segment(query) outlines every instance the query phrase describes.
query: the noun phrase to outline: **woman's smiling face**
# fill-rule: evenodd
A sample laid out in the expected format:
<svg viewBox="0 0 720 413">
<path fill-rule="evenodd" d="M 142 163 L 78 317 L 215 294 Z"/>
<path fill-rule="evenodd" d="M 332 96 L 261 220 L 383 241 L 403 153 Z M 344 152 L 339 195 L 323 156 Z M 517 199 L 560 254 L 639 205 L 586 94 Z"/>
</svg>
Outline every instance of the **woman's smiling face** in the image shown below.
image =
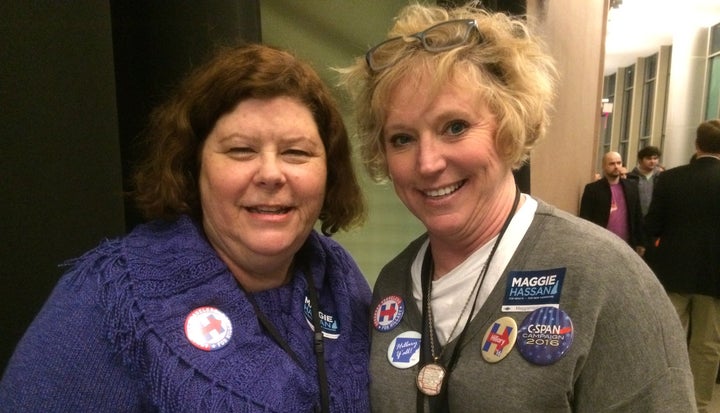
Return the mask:
<svg viewBox="0 0 720 413">
<path fill-rule="evenodd" d="M 497 122 L 487 105 L 466 89 L 449 81 L 434 95 L 430 94 L 427 87 L 417 87 L 429 81 L 424 73 L 397 84 L 391 94 L 383 134 L 383 138 L 389 173 L 399 198 L 417 218 L 421 220 L 431 235 L 448 236 L 471 236 L 467 231 L 474 232 L 488 218 L 495 219 L 492 215 L 494 199 L 502 186 L 508 184 L 508 174 L 512 178 L 511 168 L 499 158 L 495 145 Z"/>
<path fill-rule="evenodd" d="M 202 149 L 199 181 L 204 228 L 210 242 L 226 262 L 230 261 L 240 267 L 270 263 L 290 262 L 311 231 L 320 213 L 324 200 L 327 174 L 326 153 L 314 119 L 308 108 L 293 98 L 278 97 L 270 99 L 248 99 L 241 102 L 229 113 L 219 118 L 206 140 Z"/>
</svg>

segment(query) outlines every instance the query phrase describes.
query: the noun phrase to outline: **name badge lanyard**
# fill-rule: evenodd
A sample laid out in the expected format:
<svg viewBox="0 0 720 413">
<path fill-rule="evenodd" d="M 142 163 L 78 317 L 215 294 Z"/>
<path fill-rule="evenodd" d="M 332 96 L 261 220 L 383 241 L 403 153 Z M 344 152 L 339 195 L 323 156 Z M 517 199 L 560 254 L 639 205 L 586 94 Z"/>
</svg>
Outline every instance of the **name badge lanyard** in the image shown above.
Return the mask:
<svg viewBox="0 0 720 413">
<path fill-rule="evenodd" d="M 423 330 L 422 337 L 429 340 L 421 339 L 421 355 L 420 366 L 433 361 L 433 355 L 429 343 L 430 339 L 439 348 L 439 342 L 434 330 L 429 328 L 430 316 L 428 309 L 430 304 L 430 294 L 432 283 L 433 264 L 430 245 L 428 245 L 422 265 L 421 277 L 423 296 L 423 312 L 422 316 Z M 497 239 L 479 276 L 477 288 L 470 312 L 461 332 L 458 337 L 457 342 L 453 350 L 446 374 L 442 379 L 445 384 L 449 382 L 449 377 L 457 363 L 464 338 L 476 307 L 478 296 L 491 261 L 511 221 L 519 202 L 520 192 L 516 187 L 515 199 L 512 208 L 499 233 Z M 443 384 L 440 392 L 437 396 L 428 396 L 418 389 L 416 399 L 416 412 L 424 413 L 424 398 L 429 397 L 430 411 L 439 413 L 444 412 L 449 412 L 448 395 L 448 386 Z"/>
<path fill-rule="evenodd" d="M 321 399 L 321 413 L 329 413 L 329 390 L 326 367 L 324 357 L 324 342 L 319 313 L 319 307 L 317 291 L 309 271 L 306 269 L 303 273 L 308 284 L 309 298 L 312 309 L 312 316 L 314 329 L 313 340 L 314 354 L 315 352 L 317 363 L 317 373 Z M 281 336 L 279 332 L 273 324 L 259 307 L 253 295 L 240 286 L 245 293 L 248 300 L 252 305 L 258 319 L 273 339 L 292 359 L 300 368 L 305 368 L 298 355 Z"/>
</svg>

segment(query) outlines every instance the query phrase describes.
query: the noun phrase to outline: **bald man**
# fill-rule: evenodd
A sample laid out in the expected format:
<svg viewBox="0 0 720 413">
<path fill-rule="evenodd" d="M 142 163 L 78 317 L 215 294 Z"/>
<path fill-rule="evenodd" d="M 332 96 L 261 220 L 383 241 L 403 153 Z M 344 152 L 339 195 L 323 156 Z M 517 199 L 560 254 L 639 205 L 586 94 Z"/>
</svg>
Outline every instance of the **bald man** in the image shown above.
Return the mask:
<svg viewBox="0 0 720 413">
<path fill-rule="evenodd" d="M 632 180 L 625 179 L 624 175 L 626 170 L 623 166 L 620 154 L 616 152 L 608 152 L 603 157 L 603 178 L 586 185 L 583 192 L 579 216 L 605 228 L 611 231 L 624 240 L 642 256 L 645 250 L 644 243 L 642 215 L 637 182 Z"/>
</svg>

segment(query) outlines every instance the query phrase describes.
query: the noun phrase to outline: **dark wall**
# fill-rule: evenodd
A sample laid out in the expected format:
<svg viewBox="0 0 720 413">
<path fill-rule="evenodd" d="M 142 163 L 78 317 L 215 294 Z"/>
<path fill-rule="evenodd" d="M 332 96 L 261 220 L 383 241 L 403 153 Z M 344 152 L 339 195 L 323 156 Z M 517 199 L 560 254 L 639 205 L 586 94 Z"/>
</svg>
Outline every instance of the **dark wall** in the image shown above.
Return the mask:
<svg viewBox="0 0 720 413">
<path fill-rule="evenodd" d="M 149 111 L 163 100 L 182 75 L 195 65 L 202 62 L 215 47 L 246 41 L 261 41 L 259 0 L 204 0 L 200 2 L 191 0 L 161 1 L 141 1 L 133 2 L 112 0 L 111 5 L 113 42 L 114 46 L 118 110 L 125 188 L 129 189 L 128 177 L 133 162 L 141 151 L 137 144 L 137 138 L 145 125 Z M 125 205 L 126 229 L 130 229 L 143 220 L 128 200 Z"/>
<path fill-rule="evenodd" d="M 97 243 L 102 237 L 120 234 L 124 230 L 120 167 L 109 7 L 102 2 L 29 2 L 18 0 L 1 2 L 0 11 L 0 149 L 0 233 L 2 237 L 0 256 L 0 366 L 4 366 L 14 346 L 61 274 L 59 264 Z"/>
<path fill-rule="evenodd" d="M 523 15 L 526 13 L 527 5 L 527 0 L 486 0 L 482 1 L 482 7 L 492 11 L 507 13 L 511 15 Z M 461 6 L 467 3 L 467 0 L 438 0 L 436 4 L 446 7 L 456 7 Z"/>
<path fill-rule="evenodd" d="M 217 44 L 225 44 L 241 39 L 260 41 L 259 0 L 225 0 L 158 2 L 98 2 L 89 0 L 69 2 L 29 2 L 22 0 L 7 0 L 0 3 L 0 181 L 0 241 L 0 367 L 2 371 L 16 343 L 35 315 L 62 273 L 59 263 L 83 253 L 106 237 L 120 236 L 139 220 L 123 198 L 123 180 L 137 155 L 132 142 L 146 122 L 148 112 L 167 92 L 181 74 L 204 57 Z"/>
</svg>

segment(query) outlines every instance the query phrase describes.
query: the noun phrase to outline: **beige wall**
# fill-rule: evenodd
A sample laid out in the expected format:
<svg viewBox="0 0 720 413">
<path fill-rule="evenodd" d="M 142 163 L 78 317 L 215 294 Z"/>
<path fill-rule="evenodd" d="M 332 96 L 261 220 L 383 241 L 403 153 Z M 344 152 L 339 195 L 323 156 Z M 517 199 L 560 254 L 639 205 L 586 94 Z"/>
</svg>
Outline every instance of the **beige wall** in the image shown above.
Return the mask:
<svg viewBox="0 0 720 413">
<path fill-rule="evenodd" d="M 688 23 L 675 29 L 673 40 L 671 67 L 672 78 L 669 85 L 668 104 L 666 123 L 666 134 L 663 150 L 662 163 L 668 168 L 686 164 L 695 150 L 694 144 L 697 126 L 704 120 L 707 77 L 709 30 L 704 26 L 693 26 Z M 720 22 L 720 16 L 717 16 L 717 22 Z"/>
<path fill-rule="evenodd" d="M 640 117 L 642 106 L 643 84 L 642 75 L 646 58 L 655 53 L 659 56 L 651 136 L 651 144 L 662 148 L 661 164 L 667 168 L 686 164 L 694 152 L 694 144 L 696 127 L 704 118 L 708 87 L 708 62 L 709 28 L 713 25 L 720 23 L 720 8 L 711 5 L 701 11 L 690 4 L 678 7 L 674 11 L 674 23 L 670 29 L 672 37 L 669 45 L 658 45 L 656 50 L 644 56 L 637 56 L 634 62 L 625 67 L 618 67 L 612 72 L 617 73 L 612 134 L 612 148 L 616 150 L 619 140 L 621 115 L 625 102 L 621 99 L 625 74 L 629 67 L 634 66 L 635 77 L 630 118 L 628 167 L 632 168 L 636 164 L 635 157 L 638 145 Z"/>
<path fill-rule="evenodd" d="M 604 52 L 605 25 L 608 6 L 607 1 L 544 0 L 528 0 L 528 14 L 543 34 L 557 62 L 560 76 L 556 109 L 547 138 L 536 149 L 531 159 L 531 190 L 533 195 L 573 214 L 577 213 L 584 185 L 592 180 L 599 130 Z"/>
</svg>

